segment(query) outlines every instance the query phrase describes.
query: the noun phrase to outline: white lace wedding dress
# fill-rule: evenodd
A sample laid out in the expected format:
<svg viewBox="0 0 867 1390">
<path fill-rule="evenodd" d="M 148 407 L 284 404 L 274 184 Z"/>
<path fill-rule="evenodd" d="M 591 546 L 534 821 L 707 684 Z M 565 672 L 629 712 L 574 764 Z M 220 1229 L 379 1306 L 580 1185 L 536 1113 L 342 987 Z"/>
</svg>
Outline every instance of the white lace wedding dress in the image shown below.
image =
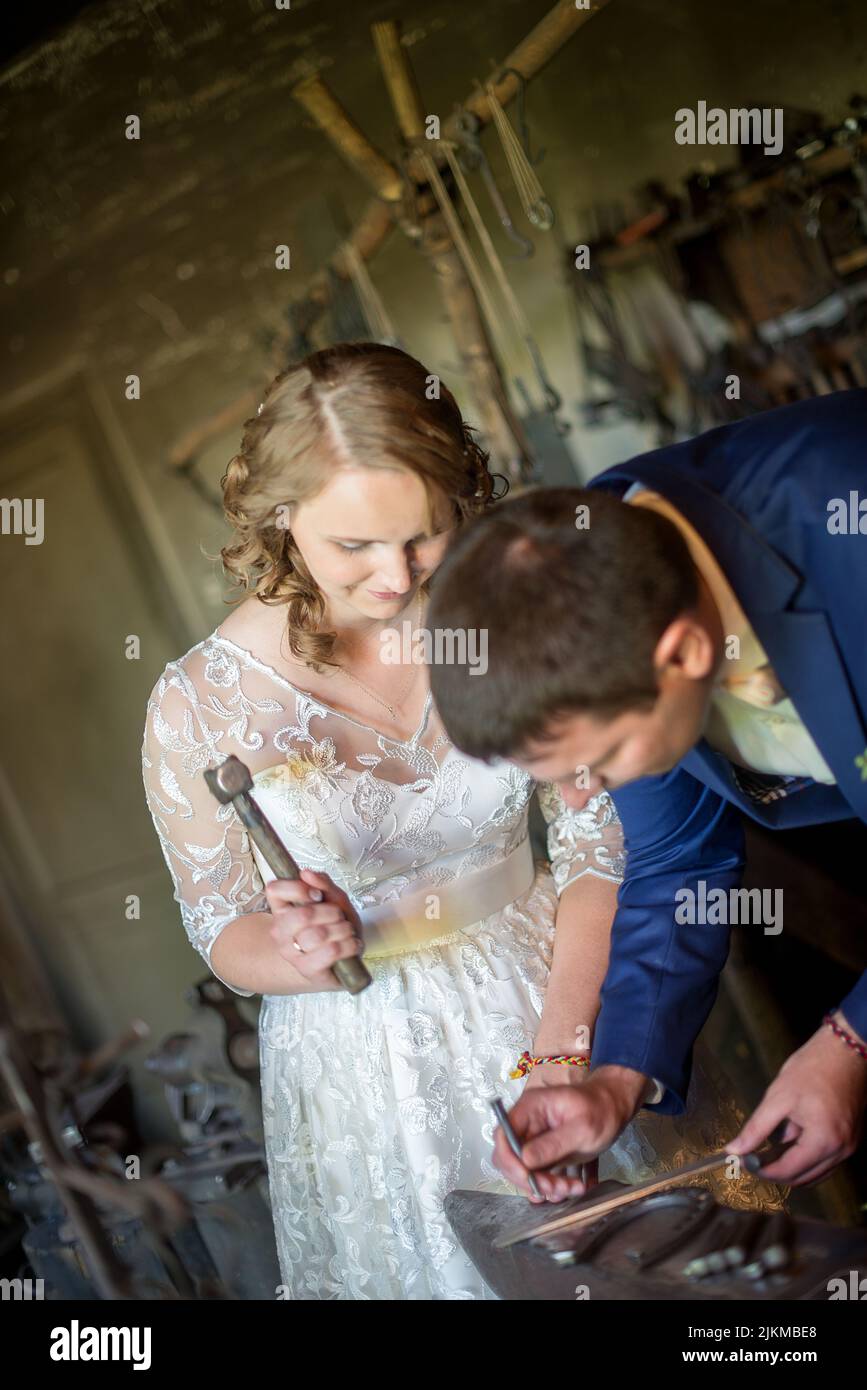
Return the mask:
<svg viewBox="0 0 867 1390">
<path fill-rule="evenodd" d="M 466 758 L 448 742 L 429 700 L 411 740 L 398 743 L 303 692 L 230 640 L 215 633 L 165 669 L 150 698 L 142 752 L 146 794 L 190 941 L 206 960 L 221 929 L 239 915 L 268 910 L 262 884 L 273 877 L 231 808 L 217 805 L 201 774 L 233 752 L 252 770 L 257 800 L 300 865 L 325 872 L 349 894 L 362 917 L 372 986 L 355 998 L 340 992 L 263 996 L 259 1017 L 262 1110 L 277 1247 L 286 1299 L 487 1299 L 493 1295 L 458 1246 L 443 1213 L 443 1199 L 454 1188 L 512 1192 L 491 1163 L 493 1124 L 489 1101 L 498 1095 L 512 1106 L 524 1085 L 508 1076 L 522 1050 L 532 1048 L 551 959 L 558 891 L 585 872 L 620 881 L 624 862 L 621 829 L 612 801 L 603 792 L 578 813 L 568 811 L 554 788 L 541 788 L 552 868 L 534 864 L 527 831 L 532 779 L 508 763 L 485 765 Z M 644 1112 L 600 1161 L 600 1175 L 634 1181 L 715 1148 L 738 1127 L 738 1114 L 708 1085 L 701 1110 L 686 1123 Z M 745 1177 L 741 1200 L 758 1205 Z"/>
</svg>

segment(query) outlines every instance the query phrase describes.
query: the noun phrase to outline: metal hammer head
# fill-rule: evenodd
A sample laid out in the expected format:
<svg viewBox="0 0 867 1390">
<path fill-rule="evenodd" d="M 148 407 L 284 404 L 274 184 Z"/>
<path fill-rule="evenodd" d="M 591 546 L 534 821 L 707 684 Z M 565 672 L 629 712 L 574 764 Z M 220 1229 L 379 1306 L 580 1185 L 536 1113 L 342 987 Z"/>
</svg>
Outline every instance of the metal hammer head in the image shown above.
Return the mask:
<svg viewBox="0 0 867 1390">
<path fill-rule="evenodd" d="M 205 770 L 204 777 L 213 795 L 222 803 L 229 803 L 240 794 L 249 792 L 253 786 L 253 781 L 248 768 L 234 755 L 230 755 L 218 767 Z"/>
</svg>

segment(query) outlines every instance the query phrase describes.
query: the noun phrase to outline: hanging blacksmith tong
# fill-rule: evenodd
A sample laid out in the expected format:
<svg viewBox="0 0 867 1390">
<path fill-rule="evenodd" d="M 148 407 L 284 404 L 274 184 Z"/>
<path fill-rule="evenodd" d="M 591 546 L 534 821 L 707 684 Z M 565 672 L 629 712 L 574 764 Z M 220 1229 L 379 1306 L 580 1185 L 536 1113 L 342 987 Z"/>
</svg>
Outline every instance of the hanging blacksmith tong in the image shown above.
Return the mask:
<svg viewBox="0 0 867 1390">
<path fill-rule="evenodd" d="M 541 148 L 535 156 L 532 154 L 531 147 L 530 131 L 526 116 L 526 79 L 520 71 L 513 67 L 505 67 L 499 73 L 496 79 L 497 86 L 508 75 L 512 75 L 517 79 L 518 85 L 517 101 L 518 123 L 521 139 L 527 159 L 531 166 L 537 167 L 543 162 L 546 152 L 545 148 Z"/>
<path fill-rule="evenodd" d="M 300 879 L 299 867 L 266 817 L 251 795 L 253 780 L 248 768 L 234 755 L 229 755 L 221 764 L 204 772 L 205 780 L 214 797 L 223 805 L 231 804 L 276 877 L 282 879 Z M 372 978 L 362 960 L 357 956 L 339 959 L 331 968 L 340 985 L 351 994 L 359 993 L 372 983 Z"/>
<path fill-rule="evenodd" d="M 457 118 L 461 154 L 468 168 L 480 171 L 498 217 L 508 237 L 519 249 L 520 253 L 514 259 L 527 259 L 535 253 L 535 246 L 533 241 L 521 235 L 515 227 L 484 150 L 479 137 L 481 123 L 472 112 L 461 110 Z"/>
</svg>

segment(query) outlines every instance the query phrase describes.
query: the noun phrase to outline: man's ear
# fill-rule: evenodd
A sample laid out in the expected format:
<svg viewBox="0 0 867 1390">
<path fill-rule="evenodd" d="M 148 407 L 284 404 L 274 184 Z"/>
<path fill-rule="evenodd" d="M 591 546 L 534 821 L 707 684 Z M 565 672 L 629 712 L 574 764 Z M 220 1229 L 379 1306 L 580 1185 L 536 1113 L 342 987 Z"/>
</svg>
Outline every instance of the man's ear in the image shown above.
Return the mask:
<svg viewBox="0 0 867 1390">
<path fill-rule="evenodd" d="M 654 652 L 654 667 L 659 674 L 669 667 L 675 668 L 682 676 L 692 680 L 702 680 L 712 671 L 714 664 L 714 654 L 711 636 L 703 624 L 694 615 L 682 614 L 668 625 L 659 639 Z"/>
</svg>

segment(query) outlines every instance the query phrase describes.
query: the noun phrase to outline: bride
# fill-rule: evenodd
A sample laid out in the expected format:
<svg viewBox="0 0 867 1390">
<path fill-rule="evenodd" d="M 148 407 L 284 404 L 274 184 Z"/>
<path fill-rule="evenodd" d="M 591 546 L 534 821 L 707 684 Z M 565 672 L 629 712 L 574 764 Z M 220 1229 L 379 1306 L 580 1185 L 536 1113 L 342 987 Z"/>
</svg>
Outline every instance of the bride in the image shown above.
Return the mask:
<svg viewBox="0 0 867 1390">
<path fill-rule="evenodd" d="M 239 995 L 262 995 L 259 1019 L 261 1096 L 273 1219 L 285 1297 L 296 1299 L 490 1299 L 493 1295 L 455 1241 L 443 1213 L 443 1198 L 455 1187 L 514 1192 L 492 1166 L 493 1097 L 514 1105 L 524 1085 L 581 1084 L 607 960 L 609 933 L 624 860 L 620 824 L 606 792 L 571 813 L 554 787 L 539 788 L 551 864 L 534 864 L 527 828 L 533 782 L 512 764 L 478 764 L 453 749 L 432 706 L 423 662 L 385 663 L 383 643 L 406 623 L 423 632 L 427 587 L 454 529 L 493 504 L 493 480 L 449 390 L 398 348 L 356 342 L 315 353 L 277 376 L 223 478 L 225 511 L 235 533 L 222 552 L 225 567 L 249 593 L 215 631 L 163 671 L 149 699 L 142 752 L 145 790 L 189 939 L 218 978 Z M 684 1123 L 644 1112 L 600 1161 L 602 1175 L 633 1181 L 717 1147 L 739 1127 L 738 1112 L 706 1084 L 705 1110 Z M 233 752 L 250 767 L 259 803 L 304 871 L 300 881 L 276 881 L 232 809 L 213 800 L 202 773 Z M 361 950 L 374 983 L 356 997 L 341 991 L 330 967 Z M 536 1065 L 526 1080 L 514 1074 L 522 1053 L 573 1056 L 577 1065 Z M 726 1201 L 757 1202 L 746 1175 L 726 1188 Z"/>
</svg>

